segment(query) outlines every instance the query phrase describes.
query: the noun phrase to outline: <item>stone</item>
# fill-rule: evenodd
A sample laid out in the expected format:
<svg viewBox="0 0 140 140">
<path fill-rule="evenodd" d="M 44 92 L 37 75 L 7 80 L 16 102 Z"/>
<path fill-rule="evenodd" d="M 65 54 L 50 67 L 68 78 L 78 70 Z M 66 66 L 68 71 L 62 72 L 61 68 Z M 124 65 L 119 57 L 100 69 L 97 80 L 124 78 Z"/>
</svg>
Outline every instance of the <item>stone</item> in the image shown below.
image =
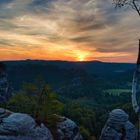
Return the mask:
<svg viewBox="0 0 140 140">
<path fill-rule="evenodd" d="M 103 129 L 102 130 L 100 138 L 100 140 L 123 140 L 121 139 L 126 140 L 138 140 L 138 134 L 137 130 L 133 124 L 128 120 L 129 117 L 127 113 L 120 109 L 114 109 L 114 110 L 110 112 L 109 117 Z"/>
<path fill-rule="evenodd" d="M 35 121 L 30 115 L 22 113 L 15 113 L 5 109 L 1 108 L 0 109 L 0 140 L 54 140 L 54 139 L 50 131 L 49 130 L 44 124 L 38 125 Z M 78 126 L 71 120 L 67 118 L 59 116 L 56 117 L 59 117 L 59 120 L 56 127 L 56 131 L 57 138 L 56 136 L 55 140 L 82 140 L 82 136 L 80 135 Z"/>
<path fill-rule="evenodd" d="M 82 136 L 80 135 L 78 126 L 71 120 L 67 118 L 66 119 L 64 116 L 63 121 L 59 122 L 57 125 L 58 140 L 82 140 Z"/>
<path fill-rule="evenodd" d="M 7 117 L 1 118 L 0 129 L 0 140 L 53 140 L 53 137 L 51 133 L 47 127 L 46 127 L 42 124 L 39 126 L 38 126 L 33 118 L 29 115 L 21 113 L 17 113 L 11 112 L 7 110 L 4 111 L 4 109 L 1 108 L 0 110 L 2 111 L 3 110 L 3 117 L 4 115 Z M 6 116 L 5 114 L 10 114 Z"/>
</svg>

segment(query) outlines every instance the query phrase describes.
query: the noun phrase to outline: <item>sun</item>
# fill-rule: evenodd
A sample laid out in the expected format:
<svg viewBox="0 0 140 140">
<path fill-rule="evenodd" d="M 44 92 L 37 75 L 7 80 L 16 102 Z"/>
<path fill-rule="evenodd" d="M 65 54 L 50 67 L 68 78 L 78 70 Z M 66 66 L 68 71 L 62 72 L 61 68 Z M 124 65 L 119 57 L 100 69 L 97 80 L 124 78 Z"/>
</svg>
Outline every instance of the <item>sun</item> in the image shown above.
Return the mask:
<svg viewBox="0 0 140 140">
<path fill-rule="evenodd" d="M 83 55 L 79 55 L 78 58 L 79 61 L 84 61 L 85 57 Z"/>
<path fill-rule="evenodd" d="M 86 54 L 82 53 L 78 53 L 77 58 L 78 61 L 85 61 L 86 57 Z"/>
</svg>

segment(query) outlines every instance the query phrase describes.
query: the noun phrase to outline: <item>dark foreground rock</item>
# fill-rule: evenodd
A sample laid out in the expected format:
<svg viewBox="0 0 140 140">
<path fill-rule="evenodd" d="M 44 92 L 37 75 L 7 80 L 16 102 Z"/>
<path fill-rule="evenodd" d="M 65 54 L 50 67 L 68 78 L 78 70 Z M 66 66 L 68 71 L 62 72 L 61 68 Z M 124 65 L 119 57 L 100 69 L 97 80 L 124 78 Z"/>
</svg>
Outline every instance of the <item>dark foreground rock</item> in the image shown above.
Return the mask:
<svg viewBox="0 0 140 140">
<path fill-rule="evenodd" d="M 123 111 L 124 110 L 118 109 L 114 109 L 114 111 L 113 109 L 111 113 L 110 111 L 109 117 L 103 129 L 102 128 L 102 132 L 101 135 L 100 140 L 138 140 L 138 135 L 137 130 L 134 125 L 130 122 L 128 118 L 129 118 L 128 114 Z"/>
<path fill-rule="evenodd" d="M 58 140 L 82 140 L 82 136 L 80 135 L 78 126 L 71 120 L 67 118 L 63 117 L 63 121 L 58 123 L 57 126 L 58 136 Z"/>
<path fill-rule="evenodd" d="M 56 131 L 57 137 L 53 137 L 50 131 L 44 124 L 38 125 L 32 117 L 26 114 L 20 113 L 15 113 L 5 109 L 1 108 L 0 109 L 0 140 L 82 140 L 82 138 L 79 132 L 78 126 L 71 120 L 67 118 L 58 116 L 62 119 L 58 122 L 56 128 L 57 128 Z"/>
<path fill-rule="evenodd" d="M 42 123 L 39 127 L 36 123 L 32 117 L 26 114 L 20 113 L 14 113 L 7 110 L 1 108 L 0 111 L 0 116 L 1 120 L 0 127 L 0 140 L 53 140 L 53 138 L 50 132 L 47 127 L 45 127 Z"/>
</svg>

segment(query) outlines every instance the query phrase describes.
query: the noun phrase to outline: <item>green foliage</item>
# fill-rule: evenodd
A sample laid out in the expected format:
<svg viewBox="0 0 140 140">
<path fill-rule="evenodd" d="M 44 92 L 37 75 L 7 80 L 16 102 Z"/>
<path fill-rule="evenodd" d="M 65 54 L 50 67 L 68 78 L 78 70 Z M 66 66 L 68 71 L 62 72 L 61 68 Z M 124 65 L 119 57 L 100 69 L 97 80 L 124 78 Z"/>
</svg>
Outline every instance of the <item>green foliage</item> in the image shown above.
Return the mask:
<svg viewBox="0 0 140 140">
<path fill-rule="evenodd" d="M 34 110 L 36 103 L 35 104 L 36 100 L 35 98 L 37 97 L 30 97 L 25 94 L 26 93 L 19 91 L 21 92 L 19 92 L 12 97 L 7 104 L 7 108 L 11 110 L 16 112 L 20 112 L 27 113 L 33 115 Z"/>
<path fill-rule="evenodd" d="M 125 93 L 121 90 L 123 93 L 120 93 L 119 96 L 114 95 L 106 93 L 105 95 L 104 90 L 99 89 L 102 91 L 98 94 L 98 90 L 93 94 L 89 94 L 85 97 L 80 98 L 80 92 L 78 93 L 77 98 L 76 100 L 66 99 L 63 95 L 59 96 L 60 101 L 62 99 L 65 103 L 65 105 L 58 100 L 56 95 L 47 83 L 46 85 L 43 80 L 39 79 L 39 80 L 33 83 L 24 83 L 21 90 L 16 93 L 9 101 L 7 104 L 7 108 L 8 108 L 13 111 L 27 113 L 35 117 L 42 122 L 43 122 L 53 131 L 51 132 L 55 132 L 57 122 L 60 121 L 58 116 L 53 114 L 61 114 L 71 119 L 76 122 L 78 126 L 82 126 L 80 128 L 81 133 L 83 136 L 85 140 L 90 140 L 95 139 L 95 136 L 98 140 L 101 130 L 103 127 L 110 111 L 115 108 L 121 108 L 128 112 L 133 123 L 137 124 L 137 116 L 134 116 L 134 113 L 131 106 L 130 94 L 129 93 Z M 86 89 L 88 89 L 89 88 L 85 88 L 84 94 L 86 94 Z"/>
<path fill-rule="evenodd" d="M 123 93 L 130 93 L 132 91 L 129 89 L 108 89 L 103 92 L 107 93 L 111 95 L 118 96 Z"/>
<path fill-rule="evenodd" d="M 60 114 L 63 108 L 63 104 L 59 101 L 57 99 L 56 95 L 49 86 L 49 85 L 46 84 L 42 85 L 37 85 L 34 83 L 24 83 L 23 86 L 23 88 L 12 97 L 7 104 L 7 108 L 8 108 L 13 111 L 17 112 L 21 112 L 30 114 L 38 119 L 43 122 L 48 122 L 48 119 L 49 121 L 51 117 L 52 119 L 53 114 Z"/>
<path fill-rule="evenodd" d="M 84 140 L 89 140 L 90 136 L 90 135 L 89 131 L 82 126 L 80 128 L 80 132 Z"/>
<path fill-rule="evenodd" d="M 63 112 L 64 116 L 66 116 L 70 118 L 77 123 L 77 125 L 81 126 L 79 125 L 82 125 L 85 129 L 86 127 L 86 136 L 87 134 L 87 130 L 89 134 L 94 133 L 95 133 L 95 131 L 96 117 L 95 110 L 89 108 L 76 103 L 70 103 L 72 104 L 67 104 L 65 107 Z"/>
<path fill-rule="evenodd" d="M 75 63 L 69 62 L 33 62 L 17 62 L 17 64 L 10 65 L 9 75 L 14 89 L 19 90 L 23 81 L 30 81 L 30 83 L 24 83 L 21 90 L 9 101 L 7 105 L 11 110 L 19 112 L 24 112 L 33 115 L 37 113 L 39 114 L 39 119 L 43 120 L 49 126 L 53 129 L 55 129 L 55 123 L 59 121 L 59 116 L 51 114 L 60 114 L 62 110 L 63 106 L 64 108 L 62 114 L 76 122 L 78 126 L 82 126 L 80 129 L 84 137 L 90 140 L 95 140 L 95 136 L 98 139 L 102 129 L 108 117 L 108 113 L 113 109 L 117 108 L 121 108 L 125 110 L 130 115 L 130 119 L 133 123 L 137 125 L 138 120 L 132 108 L 131 103 L 131 94 L 129 90 L 131 90 L 131 85 L 134 66 L 133 64 L 108 63 L 94 62 Z M 40 76 L 34 83 L 31 79 L 35 79 L 36 75 L 42 75 L 44 79 L 48 80 L 49 84 L 57 90 L 57 96 L 47 84 L 47 86 Z M 139 102 L 140 101 L 140 97 L 138 93 Z M 61 104 L 62 101 L 65 105 Z M 43 95 L 41 94 L 43 90 Z M 60 100 L 58 102 L 57 98 Z M 40 101 L 37 100 L 40 99 Z"/>
</svg>

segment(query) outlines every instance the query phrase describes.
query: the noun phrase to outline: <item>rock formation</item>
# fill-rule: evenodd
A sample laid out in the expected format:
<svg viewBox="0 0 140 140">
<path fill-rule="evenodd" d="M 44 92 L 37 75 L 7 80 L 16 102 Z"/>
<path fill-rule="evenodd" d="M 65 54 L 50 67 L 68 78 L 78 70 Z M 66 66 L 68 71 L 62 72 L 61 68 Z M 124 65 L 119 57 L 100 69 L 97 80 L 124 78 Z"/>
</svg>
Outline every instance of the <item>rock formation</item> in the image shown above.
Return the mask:
<svg viewBox="0 0 140 140">
<path fill-rule="evenodd" d="M 79 132 L 78 127 L 74 122 L 67 118 L 63 117 L 60 118 L 64 118 L 60 121 L 62 122 L 58 122 L 57 127 L 57 138 L 54 139 L 50 131 L 44 124 L 38 125 L 32 117 L 26 114 L 20 113 L 15 113 L 5 109 L 1 108 L 0 109 L 0 140 L 56 140 L 82 140 L 82 138 Z"/>
<path fill-rule="evenodd" d="M 137 131 L 134 125 L 128 120 L 128 116 L 123 110 L 119 109 L 114 109 L 109 115 L 109 117 L 103 129 L 102 128 L 102 132 L 101 135 L 100 140 L 137 140 L 138 138 Z"/>
<path fill-rule="evenodd" d="M 3 103 L 1 102 L 6 102 L 12 95 L 12 88 L 11 88 L 9 83 L 8 80 L 6 70 L 6 66 L 2 63 L 0 63 L 0 102 Z"/>
<path fill-rule="evenodd" d="M 62 117 L 63 121 L 58 123 L 57 126 L 58 140 L 82 140 L 82 136 L 80 135 L 78 126 L 71 120 L 67 118 L 63 117 L 63 119 Z"/>
<path fill-rule="evenodd" d="M 20 113 L 14 113 L 9 111 L 2 108 L 0 108 L 0 140 L 53 140 L 53 138 L 49 130 L 42 124 L 39 127 L 36 123 L 32 117 L 26 114 Z"/>
</svg>

